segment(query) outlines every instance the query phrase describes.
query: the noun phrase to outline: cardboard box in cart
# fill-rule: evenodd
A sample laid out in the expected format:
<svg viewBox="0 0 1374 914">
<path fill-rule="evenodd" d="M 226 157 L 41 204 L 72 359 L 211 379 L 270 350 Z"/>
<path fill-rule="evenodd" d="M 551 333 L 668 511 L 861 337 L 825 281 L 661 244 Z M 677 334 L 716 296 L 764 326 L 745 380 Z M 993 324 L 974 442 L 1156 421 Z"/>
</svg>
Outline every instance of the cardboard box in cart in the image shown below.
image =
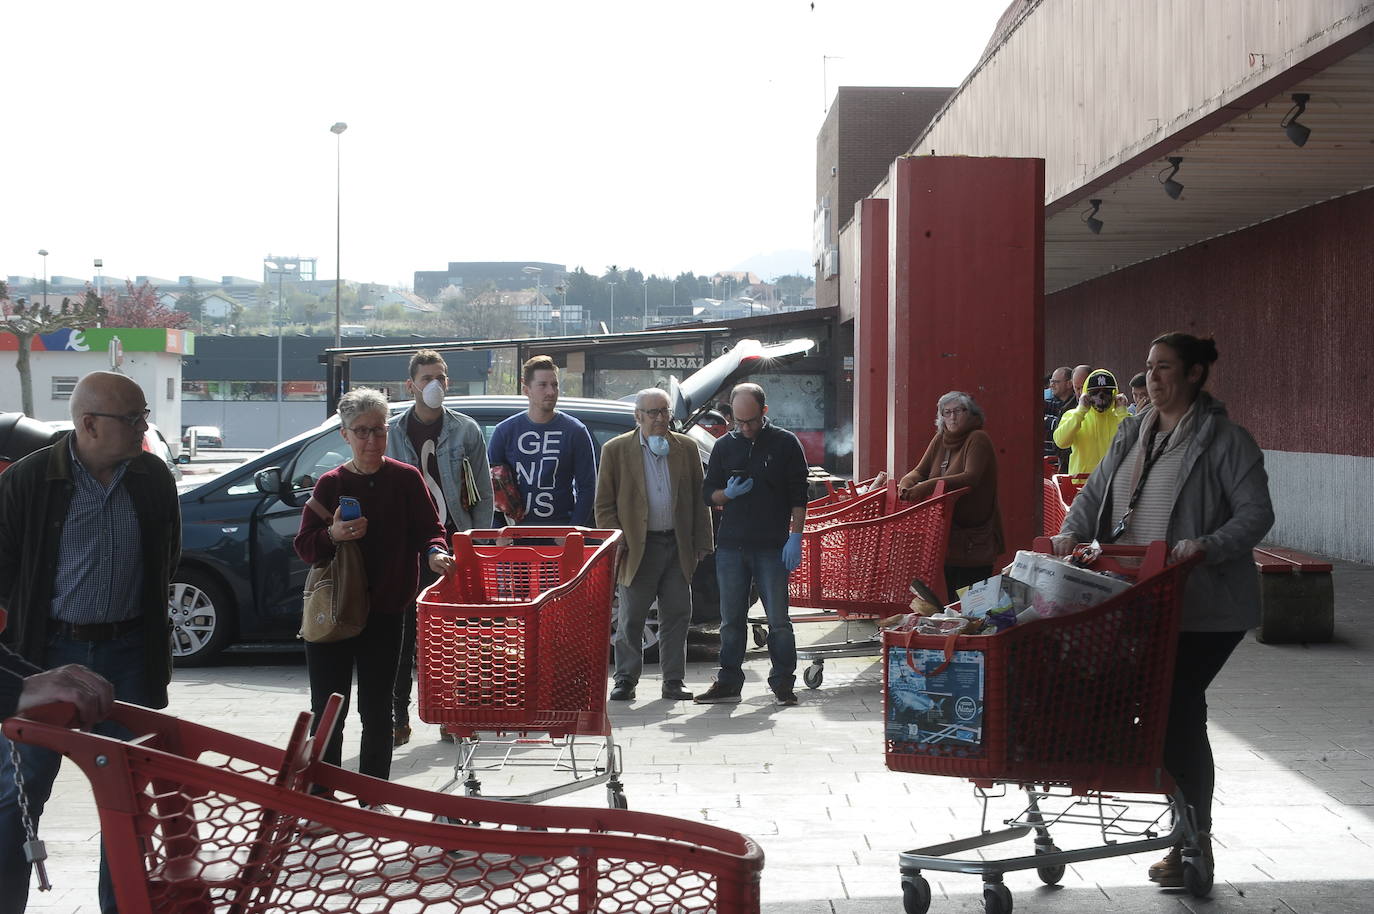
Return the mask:
<svg viewBox="0 0 1374 914">
<path fill-rule="evenodd" d="M 1023 550 L 1017 552 L 1010 571 L 1010 577 L 1028 586 L 1031 592 L 1031 606 L 1040 618 L 1051 618 L 1087 609 L 1123 592 L 1131 586 L 1131 582 L 1074 566 L 1048 555 Z"/>
</svg>

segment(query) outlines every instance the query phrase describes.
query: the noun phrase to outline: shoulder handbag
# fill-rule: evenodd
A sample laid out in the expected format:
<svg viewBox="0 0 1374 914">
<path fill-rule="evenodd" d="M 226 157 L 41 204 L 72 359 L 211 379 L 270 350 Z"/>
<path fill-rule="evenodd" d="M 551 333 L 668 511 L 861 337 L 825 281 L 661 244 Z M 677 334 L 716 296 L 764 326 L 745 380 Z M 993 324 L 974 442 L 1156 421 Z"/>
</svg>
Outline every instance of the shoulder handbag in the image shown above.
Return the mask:
<svg viewBox="0 0 1374 914">
<path fill-rule="evenodd" d="M 303 615 L 300 635 L 306 642 L 327 643 L 354 637 L 361 633 L 367 621 L 369 607 L 366 575 L 361 552 L 356 542 L 349 541 L 336 544 L 335 557 L 330 562 L 314 564 L 309 570 L 304 589 Z M 333 516 L 312 496 L 306 504 L 327 522 L 332 522 Z"/>
</svg>

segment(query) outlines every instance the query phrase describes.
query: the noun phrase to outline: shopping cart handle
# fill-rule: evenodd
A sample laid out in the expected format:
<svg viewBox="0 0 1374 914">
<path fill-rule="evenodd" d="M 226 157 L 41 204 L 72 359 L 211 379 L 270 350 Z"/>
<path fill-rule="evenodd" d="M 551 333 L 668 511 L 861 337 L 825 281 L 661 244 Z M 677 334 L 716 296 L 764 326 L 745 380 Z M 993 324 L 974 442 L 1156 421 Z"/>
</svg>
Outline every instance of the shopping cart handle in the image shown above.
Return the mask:
<svg viewBox="0 0 1374 914">
<path fill-rule="evenodd" d="M 59 701 L 33 707 L 15 716 L 29 721 L 46 724 L 58 727 L 70 728 L 76 725 L 80 719 L 76 706 L 72 703 Z"/>
<path fill-rule="evenodd" d="M 465 531 L 459 534 L 475 539 L 488 539 L 563 538 L 573 533 L 579 533 L 585 537 L 603 540 L 608 539 L 620 531 L 570 526 L 549 526 L 545 527 L 525 526 L 508 526 L 501 529 L 486 529 Z"/>
</svg>

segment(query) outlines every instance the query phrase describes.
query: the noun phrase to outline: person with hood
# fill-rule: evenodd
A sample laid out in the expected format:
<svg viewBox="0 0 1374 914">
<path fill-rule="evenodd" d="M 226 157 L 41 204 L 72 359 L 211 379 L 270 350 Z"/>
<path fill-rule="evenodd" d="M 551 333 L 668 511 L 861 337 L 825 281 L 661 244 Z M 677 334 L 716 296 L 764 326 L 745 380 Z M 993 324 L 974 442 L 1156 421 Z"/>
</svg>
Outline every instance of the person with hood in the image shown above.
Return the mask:
<svg viewBox="0 0 1374 914">
<path fill-rule="evenodd" d="M 1104 456 L 1122 420 L 1128 417 L 1127 409 L 1118 402 L 1118 393 L 1114 376 L 1104 368 L 1091 371 L 1084 383 L 1076 408 L 1065 411 L 1053 433 L 1054 442 L 1059 448 L 1071 448 L 1068 473 L 1074 475 L 1086 475 L 1092 473 Z"/>
<path fill-rule="evenodd" d="M 1262 452 L 1248 432 L 1228 419 L 1225 407 L 1202 389 L 1218 353 L 1214 341 L 1176 332 L 1154 339 L 1145 365 L 1151 408 L 1123 421 L 1106 455 L 1075 500 L 1053 544 L 1058 555 L 1069 555 L 1077 543 L 1093 541 L 1137 545 L 1163 540 L 1170 545 L 1173 562 L 1200 555 L 1204 560 L 1189 573 L 1182 600 L 1182 615 L 1164 750 L 1164 763 L 1193 810 L 1200 834 L 1198 851 L 1211 868 L 1212 799 L 1215 771 L 1207 731 L 1206 689 L 1249 629 L 1260 623 L 1260 602 L 1252 552 L 1274 521 Z M 1176 847 L 1149 869 L 1149 878 L 1164 888 L 1184 886 L 1182 848 Z"/>
<path fill-rule="evenodd" d="M 945 480 L 947 492 L 967 487 L 969 491 L 955 503 L 944 570 L 949 602 L 957 600 L 957 589 L 991 577 L 994 562 L 1004 547 L 1003 532 L 997 498 L 997 470 L 995 449 L 988 434 L 983 430 L 984 412 L 969 394 L 951 390 L 937 401 L 936 433 L 918 464 L 899 480 L 898 495 L 902 501 L 919 502 L 931 497 L 938 481 Z"/>
</svg>

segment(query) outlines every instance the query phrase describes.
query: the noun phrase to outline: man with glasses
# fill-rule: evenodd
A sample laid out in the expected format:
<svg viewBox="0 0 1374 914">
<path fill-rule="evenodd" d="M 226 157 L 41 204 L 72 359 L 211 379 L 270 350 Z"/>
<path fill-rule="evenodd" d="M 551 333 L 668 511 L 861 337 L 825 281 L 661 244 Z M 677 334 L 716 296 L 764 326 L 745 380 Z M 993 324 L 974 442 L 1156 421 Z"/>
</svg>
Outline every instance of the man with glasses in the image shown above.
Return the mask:
<svg viewBox="0 0 1374 914">
<path fill-rule="evenodd" d="M 51 670 L 74 664 L 83 665 L 111 682 L 115 699 L 154 708 L 166 707 L 171 668 L 168 586 L 180 556 L 180 516 L 175 483 L 163 459 L 141 450 L 149 412 L 143 391 L 125 375 L 95 371 L 81 379 L 71 394 L 72 433 L 20 460 L 0 477 L 0 605 L 9 613 L 5 638 L 17 654 L 36 668 Z M 9 743 L 0 738 L 0 912 L 25 910 L 30 874 Z M 62 757 L 37 747 L 19 746 L 29 810 L 35 820 L 42 813 Z M 115 911 L 113 891 L 102 853 L 99 890 L 101 911 Z M 96 725 L 96 732 L 124 738 L 130 735 L 109 723 Z"/>
<path fill-rule="evenodd" d="M 1072 378 L 1073 370 L 1063 365 L 1052 372 L 1049 381 L 1049 395 L 1044 404 L 1044 455 L 1048 457 L 1057 457 L 1061 473 L 1067 469 L 1070 450 L 1059 448 L 1054 441 L 1054 432 L 1064 412 L 1076 407 L 1077 399 L 1073 386 Z"/>
<path fill-rule="evenodd" d="M 387 456 L 418 468 L 435 503 L 449 543 L 456 532 L 491 527 L 494 503 L 485 439 L 478 424 L 468 416 L 444 406 L 444 397 L 448 387 L 447 364 L 437 351 L 422 348 L 411 357 L 406 389 L 415 402 L 388 421 Z M 416 607 L 412 601 L 404 621 L 399 669 L 393 694 L 394 716 L 393 744 L 397 747 L 407 744 L 411 735 L 408 712 L 412 689 L 415 649 Z M 422 566 L 419 586 L 422 591 L 438 578 Z"/>
<path fill-rule="evenodd" d="M 706 504 L 724 508 L 715 548 L 722 620 L 720 668 L 709 690 L 696 698 L 697 703 L 739 703 L 744 679 L 742 670 L 751 584 L 757 589 L 768 619 L 767 645 L 771 663 L 768 683 L 779 706 L 797 705 L 795 690 L 796 646 L 788 609 L 788 576 L 800 565 L 802 532 L 806 514 L 808 466 L 798 437 L 768 421 L 765 391 L 755 383 L 740 383 L 732 391 L 731 404 L 736 431 L 717 440 L 709 461 L 702 489 Z"/>
<path fill-rule="evenodd" d="M 698 563 L 713 549 L 710 511 L 698 498 L 703 478 L 699 451 L 693 439 L 669 430 L 669 397 L 661 390 L 649 387 L 636 395 L 636 429 L 610 440 L 602 450 L 595 500 L 595 515 L 597 527 L 622 530 L 625 555 L 618 572 L 619 598 L 615 639 L 615 685 L 609 697 L 614 701 L 633 700 L 643 664 L 643 631 L 650 606 L 657 598 L 662 699 L 681 702 L 694 697 L 684 686 L 688 628 L 692 612 L 690 583 Z"/>
</svg>

